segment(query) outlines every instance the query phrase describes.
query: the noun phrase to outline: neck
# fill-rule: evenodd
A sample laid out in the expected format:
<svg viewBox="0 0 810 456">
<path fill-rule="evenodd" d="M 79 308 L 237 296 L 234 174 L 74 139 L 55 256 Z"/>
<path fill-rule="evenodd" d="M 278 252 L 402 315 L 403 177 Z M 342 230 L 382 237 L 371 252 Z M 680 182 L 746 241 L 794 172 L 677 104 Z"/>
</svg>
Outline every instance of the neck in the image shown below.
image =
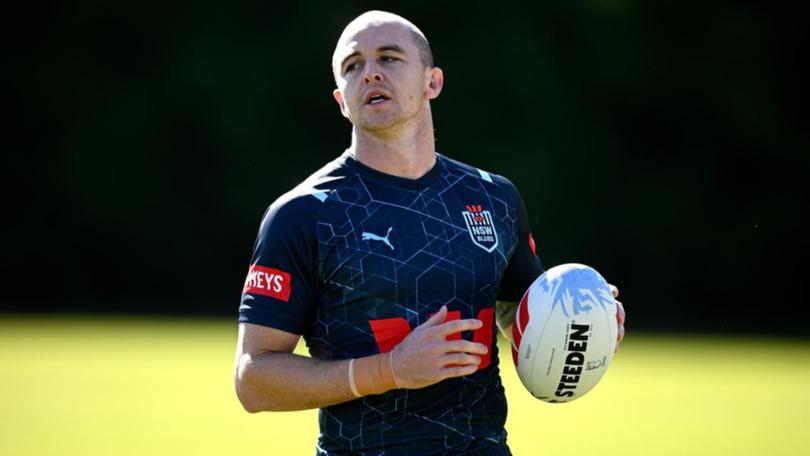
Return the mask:
<svg viewBox="0 0 810 456">
<path fill-rule="evenodd" d="M 436 161 L 432 116 L 429 108 L 420 115 L 409 125 L 393 127 L 385 130 L 373 131 L 362 130 L 354 126 L 352 132 L 352 143 L 349 149 L 356 159 L 365 165 L 384 173 L 411 179 L 420 178 L 432 169 Z"/>
</svg>

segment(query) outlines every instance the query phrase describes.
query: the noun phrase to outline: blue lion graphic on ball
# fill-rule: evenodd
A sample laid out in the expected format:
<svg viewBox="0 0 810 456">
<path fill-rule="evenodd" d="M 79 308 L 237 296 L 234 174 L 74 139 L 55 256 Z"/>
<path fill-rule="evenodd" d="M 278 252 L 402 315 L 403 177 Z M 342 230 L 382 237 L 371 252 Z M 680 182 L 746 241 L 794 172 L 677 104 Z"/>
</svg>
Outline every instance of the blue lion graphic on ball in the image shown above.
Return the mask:
<svg viewBox="0 0 810 456">
<path fill-rule="evenodd" d="M 542 290 L 552 296 L 552 309 L 559 305 L 563 313 L 567 318 L 591 311 L 596 304 L 606 310 L 608 306 L 615 306 L 615 301 L 611 293 L 609 286 L 605 280 L 597 271 L 587 266 L 574 264 L 555 266 L 550 269 L 539 278 L 537 284 Z"/>
</svg>

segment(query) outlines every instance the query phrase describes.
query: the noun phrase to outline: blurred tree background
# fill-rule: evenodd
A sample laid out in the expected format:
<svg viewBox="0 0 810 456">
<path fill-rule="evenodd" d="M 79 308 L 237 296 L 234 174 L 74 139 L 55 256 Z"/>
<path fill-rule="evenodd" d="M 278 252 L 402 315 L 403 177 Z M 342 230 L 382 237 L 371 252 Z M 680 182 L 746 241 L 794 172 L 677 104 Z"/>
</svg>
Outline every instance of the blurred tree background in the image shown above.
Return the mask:
<svg viewBox="0 0 810 456">
<path fill-rule="evenodd" d="M 332 99 L 331 53 L 344 24 L 366 9 L 387 9 L 409 18 L 426 33 L 446 77 L 445 92 L 433 103 L 438 151 L 513 180 L 524 195 L 539 251 L 546 266 L 569 262 L 588 263 L 620 287 L 629 317 L 628 329 L 809 334 L 807 322 L 784 321 L 807 304 L 808 241 L 800 214 L 807 212 L 808 141 L 803 43 L 808 31 L 799 12 L 763 4 L 599 0 L 531 2 L 265 2 L 254 2 L 80 2 L 30 5 L 7 14 L 6 105 L 12 114 L 3 151 L 2 180 L 6 220 L 2 225 L 2 312 L 201 314 L 235 317 L 241 289 L 261 214 L 274 199 L 343 151 L 349 143 L 349 126 Z"/>
</svg>

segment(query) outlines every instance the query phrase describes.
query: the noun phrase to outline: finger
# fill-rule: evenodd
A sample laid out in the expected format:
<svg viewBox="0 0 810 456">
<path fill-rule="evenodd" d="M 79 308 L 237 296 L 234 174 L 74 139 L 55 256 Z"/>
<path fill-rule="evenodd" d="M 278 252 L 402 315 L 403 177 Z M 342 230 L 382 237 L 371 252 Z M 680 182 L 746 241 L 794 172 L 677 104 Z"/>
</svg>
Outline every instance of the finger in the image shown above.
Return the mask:
<svg viewBox="0 0 810 456">
<path fill-rule="evenodd" d="M 440 362 L 442 366 L 459 365 L 479 365 L 481 362 L 481 357 L 464 353 L 449 353 L 440 357 Z"/>
<path fill-rule="evenodd" d="M 473 330 L 479 329 L 483 324 L 479 319 L 465 319 L 463 320 L 455 320 L 446 322 L 435 327 L 437 335 L 445 337 L 462 331 Z"/>
<path fill-rule="evenodd" d="M 620 301 L 616 300 L 617 308 L 616 314 L 617 322 L 619 325 L 623 325 L 625 323 L 626 317 L 626 313 L 622 304 Z"/>
<path fill-rule="evenodd" d="M 614 298 L 618 297 L 619 295 L 619 290 L 615 285 L 609 284 L 609 287 Z"/>
<path fill-rule="evenodd" d="M 434 314 L 426 321 L 420 326 L 428 327 L 433 326 L 439 325 L 439 324 L 443 323 L 447 315 L 447 308 L 444 304 L 439 310 L 439 311 Z"/>
<path fill-rule="evenodd" d="M 620 325 L 617 337 L 617 343 L 614 350 L 614 354 L 618 352 L 621 341 L 624 339 L 625 334 L 625 330 L 623 325 Z"/>
<path fill-rule="evenodd" d="M 442 344 L 442 350 L 444 353 L 457 352 L 481 355 L 485 355 L 488 351 L 488 347 L 484 344 L 463 340 L 452 340 Z"/>
<path fill-rule="evenodd" d="M 478 369 L 477 365 L 473 365 L 467 364 L 469 365 L 447 367 L 442 370 L 443 377 L 446 378 L 459 377 L 469 375 L 473 373 Z"/>
</svg>

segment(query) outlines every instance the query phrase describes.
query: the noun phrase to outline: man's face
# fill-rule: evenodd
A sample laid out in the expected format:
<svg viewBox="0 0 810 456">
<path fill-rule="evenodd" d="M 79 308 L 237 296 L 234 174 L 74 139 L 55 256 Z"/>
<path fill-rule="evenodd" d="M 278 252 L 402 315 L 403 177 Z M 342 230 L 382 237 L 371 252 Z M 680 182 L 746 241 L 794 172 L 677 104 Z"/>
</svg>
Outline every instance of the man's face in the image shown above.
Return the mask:
<svg viewBox="0 0 810 456">
<path fill-rule="evenodd" d="M 435 97 L 430 89 L 431 69 L 426 68 L 420 59 L 419 50 L 412 37 L 411 32 L 406 26 L 396 23 L 384 23 L 367 26 L 342 41 L 335 52 L 334 60 L 337 89 L 333 92 L 343 114 L 357 127 L 366 130 L 379 130 L 391 127 L 416 116 L 424 106 L 427 100 Z"/>
</svg>

